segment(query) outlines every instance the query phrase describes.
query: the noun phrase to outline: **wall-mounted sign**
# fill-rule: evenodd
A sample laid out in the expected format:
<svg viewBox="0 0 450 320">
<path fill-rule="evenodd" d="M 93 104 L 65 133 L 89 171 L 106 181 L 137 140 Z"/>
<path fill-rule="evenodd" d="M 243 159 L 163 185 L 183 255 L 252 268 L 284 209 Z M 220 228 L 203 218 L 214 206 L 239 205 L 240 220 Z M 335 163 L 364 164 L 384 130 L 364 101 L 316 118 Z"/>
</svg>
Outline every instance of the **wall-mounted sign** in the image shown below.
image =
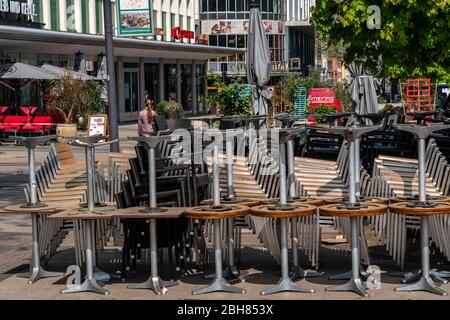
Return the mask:
<svg viewBox="0 0 450 320">
<path fill-rule="evenodd" d="M 217 34 L 247 34 L 249 30 L 249 20 L 244 20 L 207 20 L 201 22 L 202 30 L 202 34 L 208 34 L 212 35 Z M 264 20 L 263 22 L 265 30 L 267 34 L 284 34 L 284 22 L 276 21 Z"/>
<path fill-rule="evenodd" d="M 195 37 L 195 35 L 193 31 L 185 30 L 183 30 L 179 27 L 174 27 L 172 30 L 172 38 L 176 40 L 185 39 L 194 39 Z"/>
<path fill-rule="evenodd" d="M 153 19 L 152 0 L 116 0 L 119 20 L 119 36 L 148 36 L 153 35 Z"/>
<path fill-rule="evenodd" d="M 205 34 L 197 34 L 196 36 L 196 40 L 197 44 L 208 45 L 209 41 L 209 35 Z"/>
<path fill-rule="evenodd" d="M 36 16 L 36 5 L 25 2 L 8 0 L 0 0 L 0 12 L 5 12 L 15 14 L 19 14 L 32 16 Z"/>
</svg>

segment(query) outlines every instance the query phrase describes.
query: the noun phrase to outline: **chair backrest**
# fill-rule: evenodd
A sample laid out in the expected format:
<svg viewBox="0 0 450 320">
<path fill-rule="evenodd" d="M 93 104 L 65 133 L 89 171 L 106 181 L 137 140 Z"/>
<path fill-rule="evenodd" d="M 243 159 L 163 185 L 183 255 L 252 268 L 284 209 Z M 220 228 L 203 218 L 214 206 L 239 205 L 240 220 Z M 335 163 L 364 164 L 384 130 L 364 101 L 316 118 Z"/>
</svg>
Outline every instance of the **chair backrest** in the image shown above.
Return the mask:
<svg viewBox="0 0 450 320">
<path fill-rule="evenodd" d="M 73 154 L 71 146 L 65 143 L 56 143 L 55 146 L 56 153 L 61 165 L 69 165 L 77 163 Z"/>
<path fill-rule="evenodd" d="M 191 120 L 187 119 L 167 119 L 166 121 L 168 128 L 170 131 L 174 131 L 177 129 L 192 129 L 192 125 Z"/>
<path fill-rule="evenodd" d="M 238 128 L 242 126 L 242 121 L 239 119 L 221 119 L 220 122 L 219 129 L 222 130 L 233 129 Z"/>
</svg>

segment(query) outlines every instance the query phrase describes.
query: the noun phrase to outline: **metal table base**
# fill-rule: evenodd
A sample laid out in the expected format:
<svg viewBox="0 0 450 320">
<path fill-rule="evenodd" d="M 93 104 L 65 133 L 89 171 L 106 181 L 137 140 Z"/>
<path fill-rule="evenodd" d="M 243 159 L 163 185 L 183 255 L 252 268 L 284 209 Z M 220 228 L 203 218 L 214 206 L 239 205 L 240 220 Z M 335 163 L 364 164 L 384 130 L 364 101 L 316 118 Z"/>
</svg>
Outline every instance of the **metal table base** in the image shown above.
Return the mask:
<svg viewBox="0 0 450 320">
<path fill-rule="evenodd" d="M 439 288 L 433 281 L 429 268 L 429 254 L 430 256 L 429 247 L 429 230 L 428 217 L 424 216 L 421 219 L 421 253 L 422 269 L 419 276 L 420 277 L 418 281 L 412 284 L 402 287 L 394 289 L 398 292 L 424 291 L 443 296 L 448 296 L 447 292 Z M 415 281 L 414 277 L 410 277 L 411 281 Z"/>
<path fill-rule="evenodd" d="M 171 287 L 179 284 L 177 282 L 169 281 L 164 281 L 159 277 L 158 272 L 158 267 L 157 244 L 157 236 L 156 219 L 150 219 L 150 254 L 151 274 L 147 281 L 143 282 L 144 283 L 129 285 L 128 288 L 131 289 L 149 289 L 155 292 L 155 294 L 159 295 L 167 293 L 167 287 Z"/>
<path fill-rule="evenodd" d="M 220 220 L 216 219 L 214 221 L 214 234 L 215 256 L 215 276 L 214 280 L 211 285 L 201 289 L 193 291 L 192 295 L 198 295 L 211 293 L 216 292 L 223 292 L 245 294 L 246 290 L 231 286 L 230 284 L 226 282 L 223 276 L 222 263 L 221 233 Z"/>
<path fill-rule="evenodd" d="M 84 282 L 80 284 L 67 289 L 61 291 L 62 294 L 75 293 L 87 292 L 91 292 L 105 295 L 109 295 L 110 293 L 99 285 L 97 283 L 94 277 L 94 259 L 92 237 L 93 239 L 92 228 L 92 221 L 86 219 L 84 229 L 86 245 L 86 276 Z"/>
<path fill-rule="evenodd" d="M 313 289 L 301 287 L 294 284 L 289 277 L 288 247 L 288 240 L 287 223 L 288 219 L 282 217 L 281 222 L 281 257 L 282 277 L 276 286 L 261 292 L 262 296 L 288 291 L 295 292 L 310 293 L 314 293 Z"/>
<path fill-rule="evenodd" d="M 365 282 L 361 279 L 360 274 L 360 256 L 359 247 L 358 230 L 359 232 L 358 223 L 358 218 L 354 217 L 350 218 L 351 222 L 351 240 L 352 262 L 352 275 L 350 280 L 346 284 L 340 285 L 334 287 L 326 288 L 326 291 L 335 292 L 340 292 L 351 291 L 356 293 L 363 297 L 369 297 L 368 293 L 366 290 L 367 287 Z"/>
</svg>

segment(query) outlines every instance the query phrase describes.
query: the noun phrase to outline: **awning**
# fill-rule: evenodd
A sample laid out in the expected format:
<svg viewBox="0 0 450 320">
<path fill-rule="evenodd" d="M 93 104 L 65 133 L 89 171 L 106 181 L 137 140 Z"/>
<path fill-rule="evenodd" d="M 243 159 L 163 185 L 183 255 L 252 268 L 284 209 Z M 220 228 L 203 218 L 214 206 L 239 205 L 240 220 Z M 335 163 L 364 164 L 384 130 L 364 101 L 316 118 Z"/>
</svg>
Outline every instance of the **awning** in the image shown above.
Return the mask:
<svg viewBox="0 0 450 320">
<path fill-rule="evenodd" d="M 74 54 L 79 51 L 89 55 L 97 55 L 104 50 L 104 36 L 68 32 L 64 32 L 0 25 L 0 48 L 10 51 L 53 54 Z M 114 50 L 115 56 L 191 60 L 205 60 L 239 54 L 245 53 L 245 49 L 239 49 L 172 42 L 126 38 L 120 38 L 114 37 Z"/>
</svg>

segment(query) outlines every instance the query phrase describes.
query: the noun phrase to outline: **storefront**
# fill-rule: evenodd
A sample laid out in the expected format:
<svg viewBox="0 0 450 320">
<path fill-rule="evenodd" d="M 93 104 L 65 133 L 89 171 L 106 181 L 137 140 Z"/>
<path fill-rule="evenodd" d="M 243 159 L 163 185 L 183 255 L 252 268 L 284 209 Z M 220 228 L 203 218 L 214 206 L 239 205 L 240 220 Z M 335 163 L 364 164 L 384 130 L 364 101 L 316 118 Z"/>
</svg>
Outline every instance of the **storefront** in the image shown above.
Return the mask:
<svg viewBox="0 0 450 320">
<path fill-rule="evenodd" d="M 119 88 L 117 95 L 121 122 L 135 120 L 146 96 L 158 102 L 167 99 L 170 92 L 176 92 L 178 99 L 187 113 L 198 114 L 203 111 L 201 102 L 206 94 L 206 67 L 208 59 L 215 59 L 243 53 L 243 50 L 182 43 L 124 38 L 114 38 L 117 83 Z M 22 62 L 34 65 L 39 65 L 46 63 L 69 68 L 73 68 L 77 52 L 82 52 L 85 57 L 87 73 L 96 76 L 98 55 L 104 51 L 104 37 L 100 35 L 94 35 L 44 30 L 12 26 L 0 26 L 0 64 L 11 62 Z M 40 105 L 40 96 L 39 89 L 35 84 L 22 91 L 22 101 L 27 104 Z M 10 89 L 0 84 L 0 105 L 6 105 L 12 101 Z"/>
</svg>

